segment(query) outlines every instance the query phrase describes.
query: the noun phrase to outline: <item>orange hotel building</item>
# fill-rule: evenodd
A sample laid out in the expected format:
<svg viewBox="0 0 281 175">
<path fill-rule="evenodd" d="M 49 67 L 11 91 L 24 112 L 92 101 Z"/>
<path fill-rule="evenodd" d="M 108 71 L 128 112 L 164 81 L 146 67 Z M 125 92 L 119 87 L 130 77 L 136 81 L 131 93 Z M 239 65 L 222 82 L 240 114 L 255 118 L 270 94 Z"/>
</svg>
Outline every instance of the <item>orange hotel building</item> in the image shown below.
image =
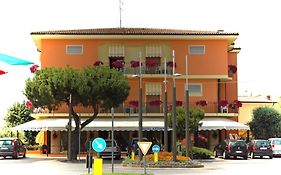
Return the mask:
<svg viewBox="0 0 281 175">
<path fill-rule="evenodd" d="M 163 130 L 164 126 L 163 119 L 163 103 L 151 103 L 156 100 L 163 102 L 165 86 L 163 82 L 165 74 L 164 65 L 173 60 L 173 51 L 176 63 L 175 72 L 182 75 L 175 78 L 177 107 L 185 107 L 186 60 L 188 60 L 188 81 L 190 108 L 198 107 L 198 101 L 207 101 L 207 106 L 199 106 L 205 110 L 205 117 L 200 128 L 200 137 L 204 137 L 206 141 L 204 147 L 211 149 L 221 140 L 228 137 L 232 133 L 237 133 L 241 129 L 247 129 L 247 126 L 238 123 L 238 109 L 233 109 L 227 106 L 222 110 L 220 103 L 224 99 L 230 103 L 238 99 L 237 80 L 237 73 L 229 74 L 229 65 L 237 65 L 237 55 L 240 50 L 234 43 L 240 34 L 226 32 L 222 30 L 214 31 L 203 31 L 147 28 L 95 28 L 97 29 L 64 30 L 32 32 L 31 35 L 40 54 L 41 67 L 65 67 L 69 65 L 78 69 L 88 65 L 93 65 L 97 61 L 102 61 L 105 66 L 111 66 L 114 61 L 121 60 L 125 62 L 124 68 L 120 69 L 128 78 L 131 88 L 130 93 L 126 101 L 114 110 L 115 121 L 115 137 L 124 150 L 131 138 L 137 137 L 138 125 L 138 107 L 129 102 L 138 99 L 139 80 L 132 75 L 139 71 L 139 67 L 135 68 L 131 67 L 130 61 L 138 61 L 140 56 L 143 64 L 141 76 L 142 80 L 143 118 L 143 136 L 154 142 L 163 145 Z M 55 111 L 35 114 L 37 124 L 27 123 L 21 126 L 21 130 L 38 130 L 45 131 L 45 141 L 49 146 L 51 153 L 63 152 L 67 150 L 67 138 L 66 127 L 68 120 L 67 109 L 63 107 Z M 84 145 L 85 141 L 97 137 L 109 138 L 111 127 L 111 112 L 100 111 L 98 117 L 81 132 L 81 144 Z M 167 72 L 168 85 L 166 85 L 168 97 L 168 112 L 172 112 L 172 69 L 167 65 Z M 77 106 L 76 111 L 82 118 L 89 116 L 92 111 Z M 150 67 L 147 62 L 154 63 Z M 171 140 L 171 134 L 169 134 L 169 144 Z M 82 152 L 85 146 L 81 146 Z"/>
</svg>

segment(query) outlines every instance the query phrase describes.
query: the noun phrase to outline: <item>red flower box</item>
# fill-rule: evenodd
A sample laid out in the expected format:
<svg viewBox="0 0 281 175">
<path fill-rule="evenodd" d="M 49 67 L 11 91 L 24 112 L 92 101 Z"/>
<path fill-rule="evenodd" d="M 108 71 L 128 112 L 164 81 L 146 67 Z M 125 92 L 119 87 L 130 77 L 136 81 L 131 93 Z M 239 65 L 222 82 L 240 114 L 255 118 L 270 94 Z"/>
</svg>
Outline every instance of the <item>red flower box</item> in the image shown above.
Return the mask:
<svg viewBox="0 0 281 175">
<path fill-rule="evenodd" d="M 136 107 L 138 107 L 138 101 L 136 100 L 131 100 L 130 102 L 129 100 L 129 105 Z"/>
<path fill-rule="evenodd" d="M 140 66 L 139 61 L 135 61 L 133 59 L 130 63 L 132 68 L 135 68 Z"/>
<path fill-rule="evenodd" d="M 112 64 L 113 67 L 119 69 L 123 68 L 125 64 L 125 62 L 123 61 L 114 61 Z"/>
<path fill-rule="evenodd" d="M 183 102 L 181 101 L 176 101 L 176 106 L 182 106 L 183 104 Z"/>
<path fill-rule="evenodd" d="M 146 60 L 145 65 L 148 67 L 155 67 L 156 66 L 156 62 L 152 60 Z"/>
<path fill-rule="evenodd" d="M 207 102 L 204 100 L 199 100 L 201 101 L 197 101 L 196 104 L 198 106 L 203 106 L 201 107 L 207 106 Z"/>
<path fill-rule="evenodd" d="M 168 61 L 167 63 L 167 67 L 173 68 L 173 61 Z M 175 66 L 176 68 L 176 64 L 175 62 Z"/>
<path fill-rule="evenodd" d="M 153 100 L 155 101 L 150 101 L 149 104 L 151 106 L 160 106 L 162 102 L 163 101 L 157 100 Z"/>
</svg>

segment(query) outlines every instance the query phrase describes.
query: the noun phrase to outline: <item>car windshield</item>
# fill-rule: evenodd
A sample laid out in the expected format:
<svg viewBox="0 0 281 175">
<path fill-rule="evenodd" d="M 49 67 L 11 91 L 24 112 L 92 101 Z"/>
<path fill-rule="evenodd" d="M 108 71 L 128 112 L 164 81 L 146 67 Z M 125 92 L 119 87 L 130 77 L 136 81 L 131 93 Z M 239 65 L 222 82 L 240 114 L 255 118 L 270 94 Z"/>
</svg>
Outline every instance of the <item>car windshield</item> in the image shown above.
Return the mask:
<svg viewBox="0 0 281 175">
<path fill-rule="evenodd" d="M 12 141 L 10 140 L 0 140 L 0 146 L 8 145 L 12 145 Z"/>
<path fill-rule="evenodd" d="M 273 140 L 273 144 L 277 145 L 281 145 L 281 140 Z"/>
<path fill-rule="evenodd" d="M 269 142 L 267 141 L 256 141 L 256 146 L 262 147 L 260 146 L 267 146 L 265 147 L 269 146 Z"/>
<path fill-rule="evenodd" d="M 111 141 L 106 141 L 106 145 L 107 147 L 111 147 L 112 145 L 112 141 L 110 140 Z M 116 142 L 113 142 L 113 146 L 116 146 Z"/>
<path fill-rule="evenodd" d="M 246 146 L 246 142 L 242 141 L 237 141 L 235 142 L 231 142 L 230 145 L 233 146 Z"/>
</svg>

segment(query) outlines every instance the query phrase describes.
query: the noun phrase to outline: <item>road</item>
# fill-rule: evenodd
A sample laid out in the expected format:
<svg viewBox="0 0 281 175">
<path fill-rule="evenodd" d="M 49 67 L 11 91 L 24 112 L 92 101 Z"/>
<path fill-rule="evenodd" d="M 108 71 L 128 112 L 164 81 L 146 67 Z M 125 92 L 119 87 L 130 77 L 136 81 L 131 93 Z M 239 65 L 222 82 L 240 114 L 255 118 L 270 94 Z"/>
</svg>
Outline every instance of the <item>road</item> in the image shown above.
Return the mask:
<svg viewBox="0 0 281 175">
<path fill-rule="evenodd" d="M 166 168 L 148 168 L 146 173 L 154 173 L 154 175 L 177 175 L 192 174 L 201 175 L 205 174 L 212 175 L 222 175 L 229 174 L 227 175 L 238 174 L 268 174 L 269 172 L 274 173 L 279 171 L 279 167 L 281 164 L 281 158 L 267 159 L 251 159 L 247 160 L 239 159 L 224 160 L 219 158 L 215 159 L 202 161 L 205 167 L 203 168 L 174 169 Z M 80 162 L 71 163 L 64 160 L 66 159 L 52 158 L 32 157 L 28 157 L 24 159 L 4 159 L 0 158 L 0 170 L 1 174 L 6 174 L 37 175 L 80 175 L 87 172 L 84 161 Z M 145 169 L 141 168 L 129 168 L 120 166 L 121 161 L 117 161 L 114 167 L 115 172 L 136 172 L 143 173 Z M 103 169 L 104 172 L 111 172 L 111 160 L 104 160 Z"/>
</svg>

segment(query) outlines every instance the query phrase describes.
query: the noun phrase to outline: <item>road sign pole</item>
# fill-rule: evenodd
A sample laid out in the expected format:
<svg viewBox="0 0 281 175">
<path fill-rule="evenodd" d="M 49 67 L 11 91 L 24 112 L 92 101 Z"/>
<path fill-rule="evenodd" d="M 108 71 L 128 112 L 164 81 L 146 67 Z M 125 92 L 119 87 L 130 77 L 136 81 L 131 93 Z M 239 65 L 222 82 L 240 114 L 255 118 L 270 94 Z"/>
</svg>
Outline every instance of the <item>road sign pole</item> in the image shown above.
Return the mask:
<svg viewBox="0 0 281 175">
<path fill-rule="evenodd" d="M 148 174 L 146 172 L 146 153 L 144 156 L 144 174 Z"/>
</svg>

